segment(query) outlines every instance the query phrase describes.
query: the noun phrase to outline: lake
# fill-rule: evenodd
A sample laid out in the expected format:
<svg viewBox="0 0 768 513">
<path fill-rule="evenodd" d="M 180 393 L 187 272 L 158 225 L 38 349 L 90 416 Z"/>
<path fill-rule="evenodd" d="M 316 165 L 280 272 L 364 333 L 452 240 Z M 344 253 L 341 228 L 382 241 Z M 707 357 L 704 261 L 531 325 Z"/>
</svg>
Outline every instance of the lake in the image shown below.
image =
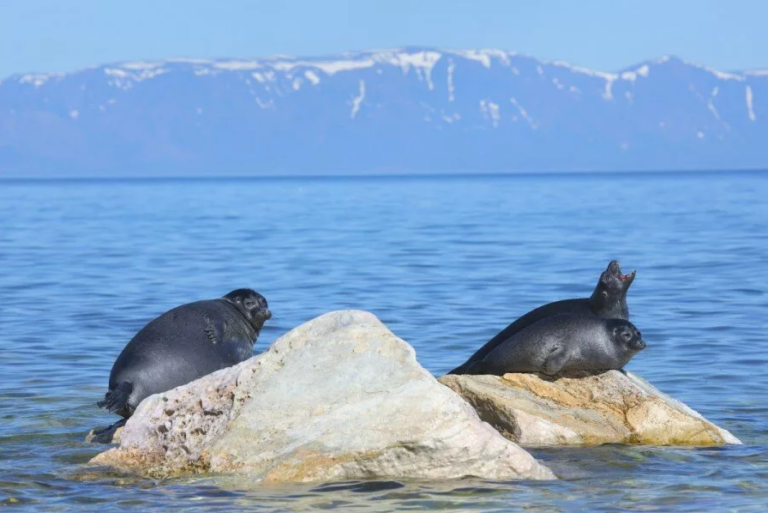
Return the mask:
<svg viewBox="0 0 768 513">
<path fill-rule="evenodd" d="M 284 511 L 294 509 L 332 509 L 369 511 L 472 508 L 477 511 L 615 511 L 633 509 L 648 511 L 764 511 L 768 494 L 768 173 L 678 173 L 674 174 L 616 174 L 267 179 L 0 182 L 0 504 L 44 511 L 158 509 Z M 257 352 L 300 323 L 333 309 L 358 308 L 372 311 L 416 349 L 419 362 L 437 376 L 454 367 L 515 318 L 545 301 L 590 295 L 601 271 L 614 257 L 638 273 L 627 298 L 632 318 L 649 346 L 629 363 L 629 369 L 739 437 L 745 445 L 704 449 L 604 446 L 598 448 L 533 450 L 562 480 L 547 483 L 478 481 L 353 483 L 240 489 L 204 477 L 158 481 L 89 472 L 84 464 L 105 447 L 83 443 L 87 431 L 115 419 L 94 405 L 105 393 L 111 364 L 133 334 L 154 316 L 185 302 L 218 297 L 237 287 L 254 287 L 268 298 L 273 314 L 256 345 Z"/>
</svg>

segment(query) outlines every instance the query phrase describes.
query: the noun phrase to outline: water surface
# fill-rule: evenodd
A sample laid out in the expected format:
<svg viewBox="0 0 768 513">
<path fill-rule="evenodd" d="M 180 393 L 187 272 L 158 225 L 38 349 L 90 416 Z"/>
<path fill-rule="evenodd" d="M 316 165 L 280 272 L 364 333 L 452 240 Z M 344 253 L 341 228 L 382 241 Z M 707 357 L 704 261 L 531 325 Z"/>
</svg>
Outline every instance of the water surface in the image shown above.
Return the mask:
<svg viewBox="0 0 768 513">
<path fill-rule="evenodd" d="M 767 174 L 691 174 L 405 178 L 0 182 L 0 504 L 50 511 L 168 508 L 279 511 L 294 509 L 399 510 L 470 508 L 479 511 L 528 511 L 709 510 L 762 511 L 768 501 L 768 201 Z M 236 287 L 254 287 L 268 298 L 274 314 L 257 344 L 257 352 L 294 326 L 332 309 L 369 309 L 416 349 L 420 363 L 438 376 L 458 364 L 515 317 L 546 301 L 588 295 L 608 261 L 615 258 L 639 272 L 629 296 L 631 315 L 650 346 L 627 367 L 744 440 L 744 446 L 706 449 L 623 447 L 533 450 L 562 480 L 550 483 L 461 481 L 437 483 L 391 482 L 248 488 L 206 478 L 154 481 L 88 472 L 83 464 L 102 449 L 82 442 L 89 429 L 113 420 L 93 404 L 103 396 L 112 362 L 132 335 L 154 316 L 184 302 L 220 296 Z"/>
</svg>

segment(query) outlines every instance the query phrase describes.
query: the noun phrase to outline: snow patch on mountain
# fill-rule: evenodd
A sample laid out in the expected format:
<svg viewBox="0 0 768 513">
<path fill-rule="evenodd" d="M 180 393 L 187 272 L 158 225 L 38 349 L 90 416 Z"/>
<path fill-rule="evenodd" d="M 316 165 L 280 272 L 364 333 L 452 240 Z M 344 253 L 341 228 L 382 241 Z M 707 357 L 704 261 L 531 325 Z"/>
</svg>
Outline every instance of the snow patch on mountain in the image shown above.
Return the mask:
<svg viewBox="0 0 768 513">
<path fill-rule="evenodd" d="M 19 78 L 18 82 L 21 84 L 31 84 L 33 87 L 38 88 L 42 86 L 46 83 L 53 78 L 60 78 L 64 76 L 64 74 L 49 73 L 47 74 L 29 74 L 23 75 Z"/>
<path fill-rule="evenodd" d="M 373 67 L 376 62 L 372 59 L 365 59 L 361 60 L 346 60 L 324 61 L 278 61 L 270 64 L 270 67 L 278 71 L 291 71 L 297 68 L 314 68 L 319 70 L 328 75 L 333 75 L 340 72 L 360 70 Z"/>
<path fill-rule="evenodd" d="M 501 118 L 500 113 L 500 108 L 498 104 L 487 100 L 480 100 L 479 105 L 484 118 L 491 121 L 493 127 L 496 128 L 499 126 L 499 122 Z"/>
<path fill-rule="evenodd" d="M 620 77 L 618 74 L 592 70 L 584 67 L 576 66 L 564 61 L 552 61 L 551 65 L 567 69 L 571 72 L 593 77 L 601 78 L 607 81 L 613 81 Z"/>
<path fill-rule="evenodd" d="M 232 60 L 230 61 L 216 62 L 212 64 L 212 67 L 223 70 L 232 71 L 238 71 L 259 69 L 263 67 L 263 65 L 256 61 L 246 61 Z"/>
<path fill-rule="evenodd" d="M 352 108 L 350 116 L 353 120 L 356 117 L 360 109 L 362 102 L 365 98 L 365 81 L 361 79 L 359 82 L 359 91 L 358 95 L 352 99 Z"/>
<path fill-rule="evenodd" d="M 492 60 L 495 58 L 501 61 L 505 65 L 509 65 L 511 57 L 516 55 L 515 53 L 507 52 L 501 50 L 491 49 L 482 49 L 478 50 L 454 50 L 449 52 L 455 55 L 469 60 L 479 62 L 486 68 L 490 69 L 492 65 Z"/>
<path fill-rule="evenodd" d="M 316 85 L 320 83 L 320 79 L 317 75 L 317 74 L 310 70 L 306 70 L 308 71 L 305 71 L 304 76 L 313 84 L 311 85 Z"/>
<path fill-rule="evenodd" d="M 455 94 L 454 96 L 455 89 L 453 79 L 455 68 L 455 64 L 452 59 L 448 66 L 447 71 L 447 78 L 448 102 L 455 102 Z"/>
<path fill-rule="evenodd" d="M 519 104 L 515 97 L 510 98 L 510 103 L 515 106 L 519 113 L 522 118 L 528 123 L 530 127 L 534 129 L 538 128 L 538 124 L 531 118 L 525 108 Z"/>
<path fill-rule="evenodd" d="M 753 101 L 753 92 L 751 86 L 747 85 L 746 88 L 746 101 L 748 112 L 749 119 L 754 122 L 756 119 L 756 115 L 754 110 Z"/>
<path fill-rule="evenodd" d="M 717 121 L 721 121 L 719 113 L 714 104 L 714 100 L 717 95 L 719 91 L 719 87 L 715 87 L 712 91 L 709 98 L 707 102 L 708 109 L 713 115 Z"/>
<path fill-rule="evenodd" d="M 157 61 L 153 62 L 149 61 L 136 61 L 134 62 L 129 62 L 123 63 L 119 66 L 124 69 L 141 71 L 142 70 L 149 70 L 154 69 L 160 67 L 164 64 L 164 61 Z"/>
</svg>

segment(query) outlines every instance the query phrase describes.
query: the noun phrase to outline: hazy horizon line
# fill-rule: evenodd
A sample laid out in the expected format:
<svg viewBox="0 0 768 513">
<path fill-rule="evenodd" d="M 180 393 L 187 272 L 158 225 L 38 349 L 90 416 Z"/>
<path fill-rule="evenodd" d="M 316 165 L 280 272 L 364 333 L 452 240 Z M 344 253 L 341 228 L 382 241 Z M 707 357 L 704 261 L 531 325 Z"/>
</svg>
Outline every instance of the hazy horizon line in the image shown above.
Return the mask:
<svg viewBox="0 0 768 513">
<path fill-rule="evenodd" d="M 110 182 L 183 181 L 212 181 L 273 180 L 281 181 L 318 180 L 352 180 L 408 178 L 412 179 L 427 178 L 519 178 L 548 176 L 553 177 L 579 177 L 621 175 L 627 176 L 652 175 L 656 176 L 713 175 L 751 175 L 768 173 L 768 168 L 734 168 L 730 169 L 693 169 L 603 170 L 581 170 L 507 171 L 474 173 L 470 171 L 447 172 L 443 171 L 411 173 L 407 172 L 356 174 L 319 174 L 223 175 L 190 174 L 186 175 L 140 176 L 106 176 L 102 175 L 84 176 L 6 176 L 0 171 L 0 183 L 45 182 Z"/>
</svg>

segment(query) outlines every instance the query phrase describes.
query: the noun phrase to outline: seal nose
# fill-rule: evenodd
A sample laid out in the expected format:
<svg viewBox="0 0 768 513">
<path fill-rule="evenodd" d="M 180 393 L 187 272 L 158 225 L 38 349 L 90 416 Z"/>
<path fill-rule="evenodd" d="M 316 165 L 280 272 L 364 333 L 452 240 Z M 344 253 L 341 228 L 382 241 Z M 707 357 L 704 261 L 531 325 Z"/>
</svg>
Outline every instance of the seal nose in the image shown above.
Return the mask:
<svg viewBox="0 0 768 513">
<path fill-rule="evenodd" d="M 265 320 L 267 320 L 271 319 L 272 315 L 271 311 L 268 308 L 263 311 L 263 316 Z"/>
<path fill-rule="evenodd" d="M 643 350 L 646 348 L 646 344 L 642 339 L 635 341 L 635 346 L 637 349 L 638 350 Z"/>
</svg>

